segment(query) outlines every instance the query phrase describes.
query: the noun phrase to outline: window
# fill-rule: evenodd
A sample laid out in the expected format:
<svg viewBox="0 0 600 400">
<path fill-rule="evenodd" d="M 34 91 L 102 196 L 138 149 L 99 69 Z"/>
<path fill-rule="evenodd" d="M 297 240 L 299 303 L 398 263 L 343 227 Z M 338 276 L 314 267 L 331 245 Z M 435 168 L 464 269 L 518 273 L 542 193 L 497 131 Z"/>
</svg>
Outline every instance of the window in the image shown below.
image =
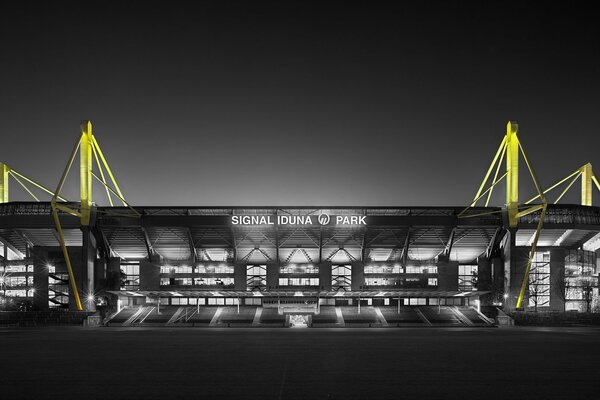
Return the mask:
<svg viewBox="0 0 600 400">
<path fill-rule="evenodd" d="M 311 278 L 305 277 L 307 278 L 279 278 L 279 286 L 319 286 L 319 278 Z"/>
<path fill-rule="evenodd" d="M 364 274 L 400 274 L 404 272 L 404 269 L 400 265 L 396 264 L 397 265 L 369 265 L 364 267 Z"/>
<path fill-rule="evenodd" d="M 477 289 L 477 285 L 478 265 L 459 265 L 458 278 L 458 285 L 460 291 L 473 291 Z"/>
<path fill-rule="evenodd" d="M 428 278 L 428 286 L 438 286 L 438 278 Z"/>
<path fill-rule="evenodd" d="M 294 264 L 280 267 L 280 273 L 285 274 L 318 274 L 319 270 L 318 266 L 315 266 L 311 264 L 303 265 L 292 265 Z"/>
<path fill-rule="evenodd" d="M 537 307 L 546 307 L 550 305 L 550 252 L 547 251 L 543 252 L 536 252 L 532 263 L 529 278 L 529 306 L 537 309 Z"/>
<path fill-rule="evenodd" d="M 594 307 L 595 302 L 598 297 L 598 277 L 596 273 L 596 256 L 595 252 L 582 250 L 569 250 L 565 258 L 565 265 L 564 280 L 558 282 L 559 286 L 563 286 L 565 305 L 565 310 L 574 310 L 582 312 L 590 312 Z"/>
<path fill-rule="evenodd" d="M 351 265 L 332 265 L 332 287 L 334 290 L 339 288 L 343 288 L 349 290 L 351 289 L 352 276 L 351 269 Z"/>
<path fill-rule="evenodd" d="M 437 266 L 407 266 L 406 269 L 406 273 L 409 274 L 436 274 L 438 273 L 437 268 Z"/>
<path fill-rule="evenodd" d="M 230 265 L 221 264 L 217 265 L 213 264 L 206 265 L 200 265 L 196 267 L 196 272 L 202 274 L 234 274 L 234 267 Z"/>
<path fill-rule="evenodd" d="M 246 269 L 247 275 L 247 289 L 251 290 L 255 288 L 261 288 L 266 287 L 266 278 L 267 274 L 266 269 L 266 265 L 248 265 Z"/>
<path fill-rule="evenodd" d="M 132 262 L 125 262 L 121 264 L 121 271 L 125 276 L 124 283 L 123 281 L 121 285 L 121 289 L 137 289 L 139 286 L 139 261 Z"/>
<path fill-rule="evenodd" d="M 365 277 L 365 285 L 368 286 L 403 286 L 403 278 L 397 277 Z"/>
</svg>

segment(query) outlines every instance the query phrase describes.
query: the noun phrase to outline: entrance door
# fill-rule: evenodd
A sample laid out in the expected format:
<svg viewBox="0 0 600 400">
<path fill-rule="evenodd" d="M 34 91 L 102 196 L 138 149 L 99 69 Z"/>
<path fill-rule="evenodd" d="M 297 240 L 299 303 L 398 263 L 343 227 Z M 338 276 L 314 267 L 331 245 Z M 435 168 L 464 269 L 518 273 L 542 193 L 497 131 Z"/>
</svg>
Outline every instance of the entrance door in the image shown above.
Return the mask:
<svg viewBox="0 0 600 400">
<path fill-rule="evenodd" d="M 308 322 L 309 316 L 307 315 L 299 315 L 291 314 L 289 318 L 290 327 L 293 328 L 307 328 L 308 326 Z"/>
</svg>

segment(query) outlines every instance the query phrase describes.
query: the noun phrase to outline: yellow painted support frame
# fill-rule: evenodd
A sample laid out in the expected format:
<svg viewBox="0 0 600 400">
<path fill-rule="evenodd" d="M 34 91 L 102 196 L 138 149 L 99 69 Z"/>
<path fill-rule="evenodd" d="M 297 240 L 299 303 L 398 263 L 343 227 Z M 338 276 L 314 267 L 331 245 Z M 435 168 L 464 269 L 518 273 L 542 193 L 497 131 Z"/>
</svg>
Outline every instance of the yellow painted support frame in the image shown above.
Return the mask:
<svg viewBox="0 0 600 400">
<path fill-rule="evenodd" d="M 586 206 L 592 206 L 593 183 L 600 192 L 600 185 L 597 178 L 594 173 L 591 163 L 587 163 L 566 177 L 560 180 L 548 188 L 542 193 L 546 194 L 571 179 L 571 180 L 561 193 L 556 199 L 553 204 L 558 204 L 559 202 L 564 196 L 576 181 L 577 179 L 581 178 L 581 205 Z M 539 194 L 524 202 L 528 204 L 540 197 Z"/>
<path fill-rule="evenodd" d="M 90 224 L 92 205 L 92 186 L 93 178 L 97 179 L 105 188 L 111 206 L 113 206 L 111 192 L 135 213 L 136 218 L 141 215 L 127 203 L 105 158 L 93 134 L 91 121 L 83 121 L 81 125 L 81 137 L 74 147 L 60 179 L 56 190 L 51 201 L 53 215 L 61 246 L 69 275 L 69 281 L 75 298 L 76 306 L 79 311 L 83 310 L 62 229 L 58 212 L 60 211 L 80 218 L 81 225 L 86 227 Z M 80 205 L 78 210 L 57 202 L 58 199 L 64 200 L 59 196 L 68 174 L 72 166 L 78 151 L 80 156 Z M 111 188 L 107 183 L 102 166 L 105 168 L 115 189 Z M 94 158 L 101 177 L 94 174 L 92 168 Z"/>
<path fill-rule="evenodd" d="M 485 207 L 489 204 L 493 190 L 502 179 L 506 179 L 506 206 L 510 228 L 517 227 L 519 219 L 534 212 L 541 211 L 540 218 L 533 242 L 517 302 L 517 308 L 521 307 L 525 293 L 531 267 L 535 254 L 539 237 L 540 236 L 547 207 L 547 202 L 545 194 L 521 144 L 518 135 L 518 124 L 511 121 L 507 123 L 506 133 L 471 204 L 458 214 L 459 219 L 492 214 L 496 212 L 488 212 L 465 215 L 468 209 L 475 206 L 480 199 L 486 196 Z M 523 158 L 538 194 L 523 206 L 519 204 L 519 152 Z M 506 172 L 498 179 L 498 175 L 504 159 L 505 159 Z M 485 190 L 487 183 L 495 166 L 495 171 L 491 185 Z M 541 204 L 529 205 L 530 201 L 540 198 Z"/>
<path fill-rule="evenodd" d="M 9 177 L 12 177 L 34 200 L 39 202 L 41 200 L 27 187 L 26 182 L 43 191 L 50 195 L 54 196 L 54 192 L 15 170 L 4 163 L 0 163 L 0 203 L 5 203 L 9 201 Z M 65 201 L 66 200 L 58 195 L 59 200 Z"/>
<path fill-rule="evenodd" d="M 546 211 L 547 207 L 547 204 L 543 204 L 541 207 L 541 212 L 540 217 L 530 251 L 523 279 L 521 285 L 516 305 L 517 310 L 518 309 L 522 308 L 522 305 L 526 290 L 529 279 L 529 275 L 537 247 L 537 245 L 541 232 Z"/>
<path fill-rule="evenodd" d="M 8 178 L 10 169 L 5 163 L 0 163 L 0 203 L 5 203 L 9 201 L 9 185 Z"/>
</svg>

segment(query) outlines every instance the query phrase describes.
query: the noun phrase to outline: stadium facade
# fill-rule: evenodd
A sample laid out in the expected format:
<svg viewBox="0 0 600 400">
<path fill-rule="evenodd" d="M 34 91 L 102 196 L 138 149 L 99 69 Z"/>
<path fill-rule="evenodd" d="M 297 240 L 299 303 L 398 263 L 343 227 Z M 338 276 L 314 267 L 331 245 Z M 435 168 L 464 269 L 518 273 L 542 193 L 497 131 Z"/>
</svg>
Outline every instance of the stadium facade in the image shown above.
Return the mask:
<svg viewBox="0 0 600 400">
<path fill-rule="evenodd" d="M 203 309 L 212 309 L 208 322 L 213 324 L 232 310 L 251 309 L 250 322 L 273 312 L 288 323 L 297 319 L 307 322 L 321 314 L 322 308 L 352 308 L 373 313 L 373 323 L 388 324 L 390 310 L 413 309 L 422 321 L 431 322 L 418 308 L 443 308 L 468 325 L 470 312 L 477 321 L 489 322 L 480 310 L 496 306 L 508 311 L 523 309 L 589 312 L 598 309 L 598 257 L 600 246 L 600 208 L 591 206 L 591 196 L 579 205 L 546 204 L 519 212 L 511 211 L 510 195 L 504 207 L 475 207 L 476 199 L 467 207 L 133 207 L 125 202 L 118 186 L 111 190 L 126 206 L 96 206 L 83 188 L 81 203 L 56 202 L 64 177 L 50 202 L 8 202 L 7 187 L 9 169 L 4 165 L 4 203 L 0 205 L 0 277 L 2 300 L 29 299 L 36 310 L 62 308 L 94 312 L 99 305 L 121 315 L 122 323 L 141 322 L 150 316 L 169 309 L 164 324 L 188 319 L 188 312 L 198 317 Z M 344 316 L 337 310 L 332 320 L 338 323 Z M 86 160 L 82 154 L 82 166 L 91 161 L 92 148 Z M 82 174 L 81 187 L 92 184 Z M 587 193 L 582 177 L 582 196 Z"/>
</svg>

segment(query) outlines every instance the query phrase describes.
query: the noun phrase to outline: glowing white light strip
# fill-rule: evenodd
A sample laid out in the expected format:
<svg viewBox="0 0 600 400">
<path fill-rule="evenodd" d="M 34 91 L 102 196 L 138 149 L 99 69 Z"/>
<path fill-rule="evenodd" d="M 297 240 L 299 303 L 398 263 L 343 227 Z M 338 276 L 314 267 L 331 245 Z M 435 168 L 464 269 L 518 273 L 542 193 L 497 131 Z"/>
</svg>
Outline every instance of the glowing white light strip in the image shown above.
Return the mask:
<svg viewBox="0 0 600 400">
<path fill-rule="evenodd" d="M 561 246 L 562 242 L 574 231 L 571 229 L 567 229 L 555 242 L 553 245 L 554 246 Z"/>
<path fill-rule="evenodd" d="M 591 251 L 595 251 L 599 249 L 600 247 L 600 233 L 597 233 L 597 234 L 583 244 L 583 250 Z"/>
</svg>

